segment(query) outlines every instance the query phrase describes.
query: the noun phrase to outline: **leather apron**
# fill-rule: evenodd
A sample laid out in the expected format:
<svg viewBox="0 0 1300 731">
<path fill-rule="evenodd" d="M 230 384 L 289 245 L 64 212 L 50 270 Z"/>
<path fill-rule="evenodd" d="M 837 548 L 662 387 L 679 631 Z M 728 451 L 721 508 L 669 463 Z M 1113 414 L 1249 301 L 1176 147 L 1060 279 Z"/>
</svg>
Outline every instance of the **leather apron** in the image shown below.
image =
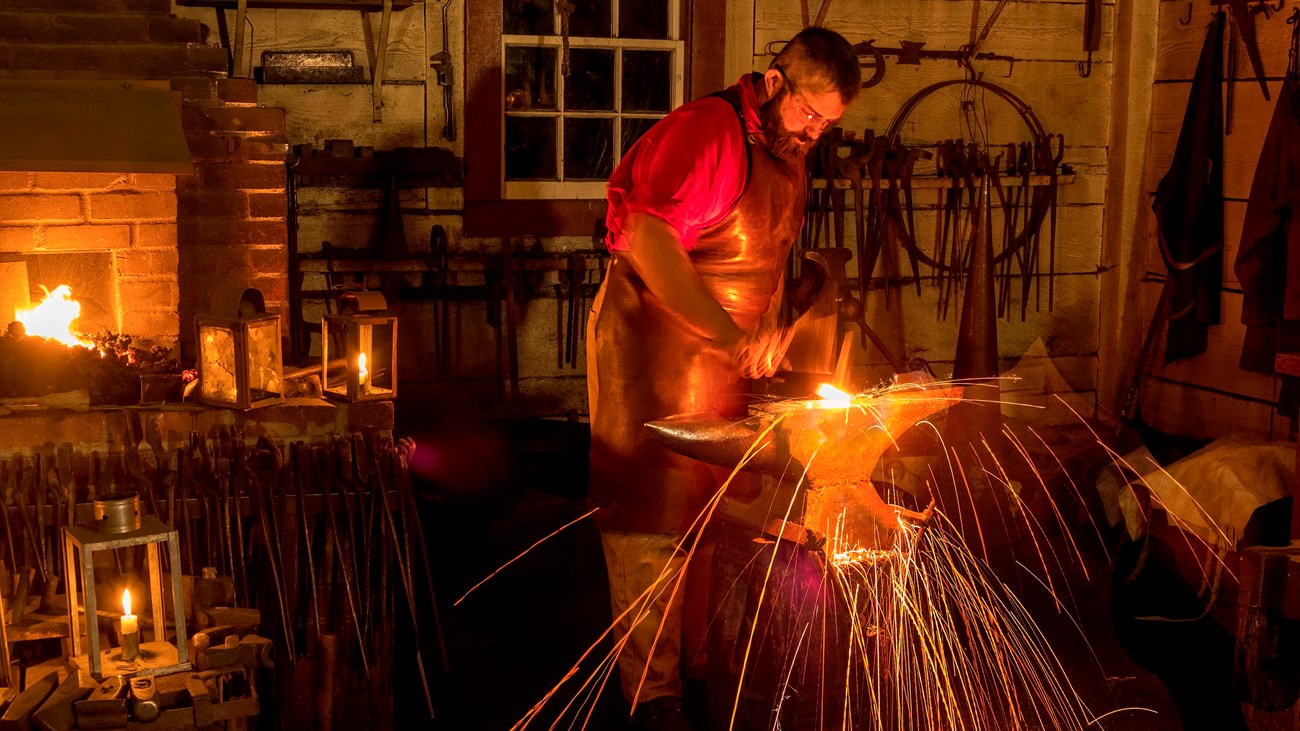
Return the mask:
<svg viewBox="0 0 1300 731">
<path fill-rule="evenodd" d="M 592 433 L 589 495 L 602 509 L 599 524 L 602 529 L 654 533 L 686 533 L 719 487 L 714 468 L 669 450 L 642 433 L 644 423 L 682 413 L 713 412 L 732 418 L 745 415 L 749 385 L 718 345 L 685 329 L 616 251 L 590 316 L 588 344 L 589 389 Z M 805 173 L 802 161 L 792 163 L 773 157 L 753 135 L 748 136 L 750 168 L 745 190 L 726 217 L 702 231 L 689 257 L 704 285 L 742 330 L 751 333 L 757 328 L 784 273 L 786 259 L 802 225 L 805 195 Z M 738 98 L 729 102 L 739 111 Z"/>
</svg>

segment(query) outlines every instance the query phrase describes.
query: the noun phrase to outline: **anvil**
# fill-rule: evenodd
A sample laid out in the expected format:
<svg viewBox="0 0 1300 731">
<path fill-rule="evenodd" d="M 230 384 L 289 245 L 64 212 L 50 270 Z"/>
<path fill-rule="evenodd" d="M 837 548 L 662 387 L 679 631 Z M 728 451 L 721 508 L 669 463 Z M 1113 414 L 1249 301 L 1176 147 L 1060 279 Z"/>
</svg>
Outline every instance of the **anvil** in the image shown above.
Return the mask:
<svg viewBox="0 0 1300 731">
<path fill-rule="evenodd" d="M 896 385 L 881 392 L 855 396 L 843 401 L 820 399 L 782 401 L 751 407 L 749 418 L 738 421 L 699 415 L 681 415 L 645 424 L 649 434 L 674 451 L 708 463 L 779 477 L 806 476 L 804 526 L 826 536 L 830 552 L 877 547 L 890 530 L 900 529 L 902 518 L 923 516 L 885 502 L 869 480 L 878 460 L 903 432 L 961 400 L 963 388 Z"/>
</svg>

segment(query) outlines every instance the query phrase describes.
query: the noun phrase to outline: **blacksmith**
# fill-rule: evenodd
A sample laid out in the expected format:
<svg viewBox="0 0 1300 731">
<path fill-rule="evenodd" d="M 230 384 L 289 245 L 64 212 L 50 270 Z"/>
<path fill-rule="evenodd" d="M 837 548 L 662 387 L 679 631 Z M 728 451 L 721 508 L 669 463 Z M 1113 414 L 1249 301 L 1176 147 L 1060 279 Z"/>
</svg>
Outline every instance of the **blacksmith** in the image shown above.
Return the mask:
<svg viewBox="0 0 1300 731">
<path fill-rule="evenodd" d="M 860 91 L 860 67 L 850 44 L 836 32 L 810 27 L 788 42 L 765 73 L 748 74 L 726 90 L 684 105 L 659 122 L 628 151 L 608 182 L 608 240 L 613 259 L 590 318 L 587 362 L 592 432 L 591 495 L 602 507 L 601 530 L 616 619 L 645 596 L 652 598 L 645 614 L 634 611 L 620 621 L 619 636 L 631 635 L 618 660 L 624 696 L 637 703 L 632 725 L 639 729 L 690 729 L 681 707 L 682 591 L 676 589 L 693 533 L 701 529 L 702 513 L 719 488 L 718 476 L 711 467 L 671 452 L 641 433 L 643 423 L 680 413 L 712 411 L 728 417 L 743 414 L 749 380 L 773 374 L 789 341 L 778 321 L 786 259 L 803 223 L 806 154 L 819 136 L 836 123 Z M 708 569 L 695 560 L 689 570 Z"/>
</svg>

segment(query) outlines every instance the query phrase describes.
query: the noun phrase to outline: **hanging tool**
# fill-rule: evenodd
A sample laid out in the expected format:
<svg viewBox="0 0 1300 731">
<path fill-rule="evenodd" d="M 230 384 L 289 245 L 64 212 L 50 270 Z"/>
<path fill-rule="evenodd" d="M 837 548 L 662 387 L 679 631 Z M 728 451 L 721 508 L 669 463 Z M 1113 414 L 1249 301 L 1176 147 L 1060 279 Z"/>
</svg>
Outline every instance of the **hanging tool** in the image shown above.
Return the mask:
<svg viewBox="0 0 1300 731">
<path fill-rule="evenodd" d="M 1008 63 L 1006 77 L 1011 77 L 1016 59 L 1012 56 L 988 52 L 969 52 L 966 46 L 959 50 L 923 50 L 925 42 L 902 40 L 897 48 L 875 46 L 875 39 L 857 43 L 853 47 L 859 58 L 859 64 L 862 69 L 871 73 L 863 75 L 862 88 L 869 88 L 877 85 L 883 80 L 885 73 L 885 57 L 897 57 L 896 65 L 920 65 L 923 59 L 937 59 L 953 60 L 964 66 L 974 60 L 1004 61 Z"/>
<path fill-rule="evenodd" d="M 980 50 L 1008 1 L 1009 0 L 998 0 L 997 4 L 986 21 L 978 36 L 973 39 L 971 43 L 961 48 L 962 56 L 957 62 L 966 69 L 970 78 L 977 78 L 971 63 L 980 57 Z M 973 8 L 974 13 L 978 13 L 979 5 L 975 4 Z M 978 16 L 971 20 L 976 20 Z"/>
<path fill-rule="evenodd" d="M 812 25 L 818 27 L 823 27 L 833 0 L 822 0 L 818 13 Z"/>
<path fill-rule="evenodd" d="M 373 109 L 372 120 L 376 124 L 382 121 L 382 109 L 384 105 L 382 97 L 382 87 L 385 74 L 388 48 L 388 43 L 393 5 L 392 0 L 382 0 L 380 27 L 380 31 L 374 47 L 370 49 L 372 64 L 372 105 Z M 363 16 L 367 21 L 368 26 L 369 16 L 363 12 Z"/>
<path fill-rule="evenodd" d="M 1265 100 L 1271 100 L 1264 71 L 1255 31 L 1254 18 L 1252 12 L 1248 7 L 1248 0 L 1225 0 L 1233 19 L 1234 24 L 1239 31 L 1242 42 L 1245 46 L 1253 71 L 1262 91 Z"/>
<path fill-rule="evenodd" d="M 1235 87 L 1236 83 L 1238 34 L 1236 24 L 1229 15 L 1227 51 L 1225 61 L 1226 66 L 1225 79 L 1224 120 L 1224 135 L 1231 135 L 1233 128 Z"/>
<path fill-rule="evenodd" d="M 442 134 L 443 138 L 450 141 L 456 140 L 456 132 L 453 95 L 454 69 L 449 49 L 448 32 L 448 8 L 451 0 L 443 0 L 440 5 L 441 17 L 442 44 L 441 51 L 430 57 L 430 66 L 435 72 L 437 83 L 442 88 L 444 123 Z"/>
<path fill-rule="evenodd" d="M 568 347 L 568 336 L 565 313 L 565 306 L 566 298 L 565 285 L 563 281 L 552 285 L 555 296 L 557 359 L 557 369 L 563 369 L 567 361 Z M 568 278 L 567 270 L 560 273 L 561 280 Z"/>
<path fill-rule="evenodd" d="M 433 306 L 432 320 L 434 333 L 434 374 L 437 379 L 449 378 L 450 348 L 450 304 L 448 296 L 449 272 L 449 262 L 448 241 L 445 229 L 441 224 L 435 224 L 430 228 L 429 241 L 428 263 L 430 271 L 426 276 L 429 286 L 425 289 L 431 289 Z"/>
<path fill-rule="evenodd" d="M 1148 326 L 1121 405 L 1119 415 L 1121 423 L 1131 425 L 1141 422 L 1140 407 L 1141 401 L 1140 397 L 1141 383 L 1155 347 L 1155 342 L 1167 319 L 1167 311 L 1173 287 L 1171 278 L 1164 278 L 1162 285 L 1161 292 L 1151 320 Z"/>
<path fill-rule="evenodd" d="M 1086 60 L 1075 63 L 1081 77 L 1087 78 L 1091 75 L 1093 53 L 1100 49 L 1103 5 L 1101 0 L 1085 0 L 1084 7 L 1084 18 L 1083 49 L 1087 54 Z"/>
<path fill-rule="evenodd" d="M 582 311 L 585 306 L 584 284 L 587 273 L 585 258 L 577 252 L 570 252 L 568 256 L 568 266 L 566 277 L 569 289 L 567 315 L 565 334 L 565 363 L 574 368 L 578 365 L 579 340 L 583 338 L 582 327 Z"/>
<path fill-rule="evenodd" d="M 519 297 L 513 248 L 510 240 L 502 239 L 502 262 L 503 274 L 502 285 L 505 303 L 505 325 L 507 354 L 507 365 L 510 382 L 510 403 L 517 403 L 519 399 L 519 366 L 517 329 L 519 322 Z"/>
</svg>

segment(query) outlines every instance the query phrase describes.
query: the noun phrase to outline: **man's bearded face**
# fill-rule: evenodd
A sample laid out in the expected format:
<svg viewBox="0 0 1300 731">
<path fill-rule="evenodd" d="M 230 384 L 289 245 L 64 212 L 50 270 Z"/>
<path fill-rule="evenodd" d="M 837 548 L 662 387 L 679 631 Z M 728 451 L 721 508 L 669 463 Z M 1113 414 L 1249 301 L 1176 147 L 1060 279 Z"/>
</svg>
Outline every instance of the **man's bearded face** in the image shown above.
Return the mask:
<svg viewBox="0 0 1300 731">
<path fill-rule="evenodd" d="M 783 107 L 791 101 L 788 99 L 790 87 L 784 83 L 774 96 L 762 104 L 759 111 L 760 122 L 771 153 L 780 159 L 790 162 L 801 162 L 816 140 L 804 126 L 795 131 L 789 130 L 784 121 Z"/>
</svg>

